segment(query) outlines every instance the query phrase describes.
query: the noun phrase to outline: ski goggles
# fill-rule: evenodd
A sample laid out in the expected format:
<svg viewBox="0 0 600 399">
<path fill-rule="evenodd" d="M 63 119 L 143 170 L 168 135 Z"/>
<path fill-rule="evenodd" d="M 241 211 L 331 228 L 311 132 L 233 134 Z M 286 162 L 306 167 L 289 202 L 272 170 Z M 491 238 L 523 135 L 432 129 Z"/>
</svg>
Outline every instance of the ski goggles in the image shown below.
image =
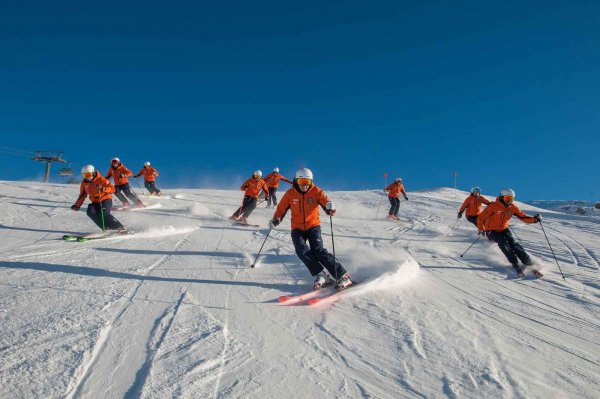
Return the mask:
<svg viewBox="0 0 600 399">
<path fill-rule="evenodd" d="M 308 178 L 298 178 L 296 181 L 299 186 L 307 185 L 308 186 L 312 185 L 312 179 Z"/>
<path fill-rule="evenodd" d="M 503 197 L 503 201 L 506 203 L 510 203 L 514 201 L 515 197 L 511 195 L 504 195 Z"/>
<path fill-rule="evenodd" d="M 93 172 L 84 172 L 83 171 L 82 176 L 87 179 L 91 179 L 93 176 Z"/>
<path fill-rule="evenodd" d="M 258 180 L 259 179 L 262 177 L 259 175 L 253 175 L 254 179 Z"/>
</svg>

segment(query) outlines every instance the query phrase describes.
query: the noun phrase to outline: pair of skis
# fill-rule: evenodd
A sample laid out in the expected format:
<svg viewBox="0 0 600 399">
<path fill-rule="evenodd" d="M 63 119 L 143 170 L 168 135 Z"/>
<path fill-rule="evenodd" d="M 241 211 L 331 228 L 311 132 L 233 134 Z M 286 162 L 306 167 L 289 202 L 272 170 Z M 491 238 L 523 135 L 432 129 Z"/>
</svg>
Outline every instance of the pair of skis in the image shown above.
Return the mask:
<svg viewBox="0 0 600 399">
<path fill-rule="evenodd" d="M 101 233 L 85 235 L 64 235 L 62 240 L 69 241 L 86 242 L 92 240 L 96 240 L 127 235 L 134 234 L 134 232 L 130 230 L 120 231 L 112 230 L 114 231 L 108 231 Z"/>
<path fill-rule="evenodd" d="M 357 285 L 359 283 L 354 282 L 349 286 L 341 290 L 337 290 L 331 285 L 325 286 L 319 289 L 296 295 L 286 295 L 278 297 L 278 302 L 284 305 L 305 304 L 309 306 L 314 306 L 326 303 L 330 303 L 336 300 L 346 291 Z"/>
</svg>

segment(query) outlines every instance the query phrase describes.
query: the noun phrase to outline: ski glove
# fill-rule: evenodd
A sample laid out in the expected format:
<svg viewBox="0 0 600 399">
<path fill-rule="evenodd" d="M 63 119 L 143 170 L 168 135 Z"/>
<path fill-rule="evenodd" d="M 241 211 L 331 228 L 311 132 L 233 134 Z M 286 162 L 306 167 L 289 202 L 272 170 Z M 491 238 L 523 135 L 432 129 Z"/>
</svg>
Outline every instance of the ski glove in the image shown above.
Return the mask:
<svg viewBox="0 0 600 399">
<path fill-rule="evenodd" d="M 461 219 L 459 218 L 462 218 L 462 212 L 458 212 L 457 217 L 457 218 Z"/>
<path fill-rule="evenodd" d="M 273 229 L 274 229 L 280 224 L 281 220 L 279 219 L 273 219 L 269 224 L 270 228 Z"/>
<path fill-rule="evenodd" d="M 409 200 L 408 197 L 404 197 L 407 202 Z"/>
<path fill-rule="evenodd" d="M 264 201 L 269 201 L 269 196 L 266 196 L 264 199 Z"/>
<path fill-rule="evenodd" d="M 542 216 L 539 214 L 538 214 L 534 215 L 534 217 L 535 221 L 539 223 L 540 222 L 542 221 Z"/>
<path fill-rule="evenodd" d="M 335 215 L 336 211 L 334 204 L 330 201 L 331 202 L 327 202 L 326 207 L 325 205 L 327 215 L 331 216 Z"/>
<path fill-rule="evenodd" d="M 77 211 L 81 208 L 76 205 L 72 205 L 71 208 L 71 210 L 76 211 Z"/>
<path fill-rule="evenodd" d="M 478 236 L 483 236 L 485 235 L 485 231 L 483 230 L 479 230 L 478 232 Z"/>
</svg>

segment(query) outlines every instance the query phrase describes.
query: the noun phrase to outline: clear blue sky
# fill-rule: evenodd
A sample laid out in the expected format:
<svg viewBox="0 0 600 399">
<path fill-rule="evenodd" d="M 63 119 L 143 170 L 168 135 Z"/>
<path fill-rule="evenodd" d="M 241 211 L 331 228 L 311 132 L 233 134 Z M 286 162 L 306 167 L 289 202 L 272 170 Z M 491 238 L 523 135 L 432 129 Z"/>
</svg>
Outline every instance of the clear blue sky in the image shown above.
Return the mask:
<svg viewBox="0 0 600 399">
<path fill-rule="evenodd" d="M 596 1 L 421 2 L 385 1 L 264 1 L 89 2 L 79 1 L 0 1 L 0 146 L 30 151 L 38 149 L 63 150 L 76 169 L 89 162 L 106 171 L 111 157 L 119 156 L 135 173 L 147 159 L 159 170 L 161 187 L 235 187 L 257 167 L 267 172 L 277 165 L 288 178 L 299 165 L 314 169 L 316 184 L 328 189 L 380 188 L 383 172 L 403 177 L 408 190 L 453 185 L 453 170 L 459 171 L 459 188 L 466 189 L 476 183 L 489 195 L 508 185 L 516 190 L 518 199 L 599 199 L 600 89 L 600 3 Z M 44 173 L 42 164 L 0 151 L 0 180 L 34 179 Z"/>
</svg>

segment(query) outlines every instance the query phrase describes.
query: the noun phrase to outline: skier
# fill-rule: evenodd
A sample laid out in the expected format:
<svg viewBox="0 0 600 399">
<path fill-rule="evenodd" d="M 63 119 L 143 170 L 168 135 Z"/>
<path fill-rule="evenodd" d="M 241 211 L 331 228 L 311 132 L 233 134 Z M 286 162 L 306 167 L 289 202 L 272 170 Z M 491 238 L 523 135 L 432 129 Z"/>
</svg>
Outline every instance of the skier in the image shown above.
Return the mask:
<svg viewBox="0 0 600 399">
<path fill-rule="evenodd" d="M 471 193 L 464 201 L 457 215 L 460 219 L 466 210 L 466 219 L 477 227 L 477 219 L 481 211 L 481 203 L 489 205 L 490 201 L 481 195 L 481 191 L 479 187 L 476 186 L 471 189 Z"/>
<path fill-rule="evenodd" d="M 242 204 L 229 219 L 234 221 L 238 221 L 244 224 L 248 224 L 247 219 L 255 208 L 257 204 L 257 199 L 262 188 L 266 194 L 268 193 L 268 188 L 262 177 L 262 171 L 256 170 L 250 178 L 241 185 L 240 190 L 245 191 L 244 198 Z M 269 195 L 267 194 L 265 200 L 269 201 Z"/>
<path fill-rule="evenodd" d="M 74 211 L 78 211 L 88 195 L 91 201 L 87 209 L 87 214 L 96 224 L 96 225 L 104 230 L 116 230 L 120 232 L 126 232 L 124 226 L 110 213 L 112 206 L 112 195 L 115 191 L 114 186 L 105 178 L 95 170 L 94 166 L 90 165 L 86 165 L 81 170 L 83 177 L 80 188 L 80 194 L 75 204 L 70 207 Z"/>
<path fill-rule="evenodd" d="M 118 157 L 116 157 L 111 160 L 111 166 L 104 177 L 108 180 L 112 177 L 115 185 L 115 194 L 123 204 L 123 208 L 129 208 L 130 205 L 127 199 L 128 198 L 135 203 L 138 208 L 144 208 L 143 204 L 137 196 L 131 189 L 127 178 L 133 175 L 131 171 L 123 165 Z"/>
<path fill-rule="evenodd" d="M 402 179 L 398 177 L 397 179 L 386 188 L 385 187 L 384 192 L 389 192 L 388 197 L 391 205 L 390 209 L 389 214 L 386 218 L 393 220 L 401 220 L 398 216 L 400 205 L 400 201 L 399 196 L 401 192 L 406 201 L 408 201 L 408 198 L 406 194 L 405 189 L 402 183 Z"/>
<path fill-rule="evenodd" d="M 309 168 L 302 168 L 297 170 L 293 185 L 283 196 L 270 222 L 270 228 L 278 227 L 288 210 L 291 210 L 291 236 L 297 255 L 307 267 L 312 276 L 316 277 L 313 286 L 315 290 L 335 282 L 336 289 L 341 290 L 353 284 L 352 280 L 341 264 L 323 247 L 318 206 L 322 207 L 327 215 L 333 216 L 336 212 L 334 205 L 322 190 L 313 184 L 313 175 Z M 324 268 L 328 271 L 329 275 L 325 272 Z"/>
<path fill-rule="evenodd" d="M 277 201 L 276 192 L 279 186 L 280 180 L 282 180 L 292 185 L 292 182 L 279 173 L 279 169 L 277 166 L 273 171 L 273 172 L 267 175 L 264 180 L 267 184 L 269 196 L 268 194 L 268 201 L 267 208 L 273 207 L 277 206 Z"/>
<path fill-rule="evenodd" d="M 144 185 L 148 190 L 150 195 L 154 195 L 159 196 L 161 195 L 161 191 L 157 188 L 156 189 L 155 178 L 159 175 L 156 169 L 151 166 L 149 161 L 145 162 L 143 167 L 133 178 L 137 178 L 143 174 L 144 176 Z"/>
<path fill-rule="evenodd" d="M 514 214 L 522 221 L 526 223 L 536 223 L 542 220 L 541 214 L 537 214 L 532 217 L 528 216 L 519 209 L 513 202 L 515 198 L 515 193 L 512 189 L 508 188 L 502 190 L 496 200 L 488 205 L 478 217 L 477 222 L 478 231 L 479 236 L 485 234 L 489 240 L 496 242 L 519 276 L 521 278 L 524 274 L 518 263 L 519 258 L 524 266 L 531 266 L 533 263 L 530 257 L 525 251 L 521 244 L 516 242 L 509 228 L 509 222 Z"/>
</svg>

